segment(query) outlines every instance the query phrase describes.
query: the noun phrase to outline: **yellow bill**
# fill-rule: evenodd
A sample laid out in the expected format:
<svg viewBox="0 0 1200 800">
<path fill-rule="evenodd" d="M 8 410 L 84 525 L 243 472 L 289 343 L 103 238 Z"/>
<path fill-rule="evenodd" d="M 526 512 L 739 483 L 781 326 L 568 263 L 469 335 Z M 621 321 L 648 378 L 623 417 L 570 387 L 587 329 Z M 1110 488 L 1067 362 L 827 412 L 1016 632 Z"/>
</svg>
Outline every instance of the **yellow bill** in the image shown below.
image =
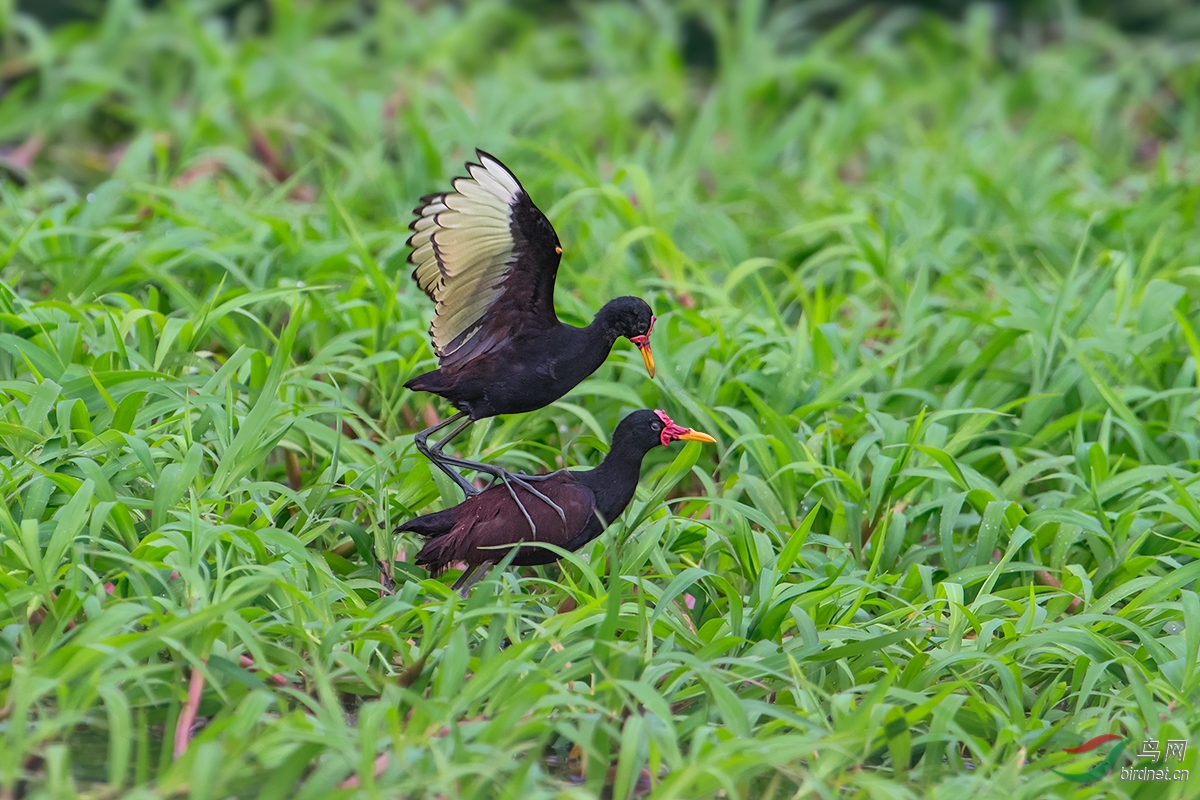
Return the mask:
<svg viewBox="0 0 1200 800">
<path fill-rule="evenodd" d="M 648 343 L 644 344 L 639 344 L 638 346 L 643 358 L 649 377 L 654 378 L 655 376 L 655 366 L 652 352 Z"/>
</svg>

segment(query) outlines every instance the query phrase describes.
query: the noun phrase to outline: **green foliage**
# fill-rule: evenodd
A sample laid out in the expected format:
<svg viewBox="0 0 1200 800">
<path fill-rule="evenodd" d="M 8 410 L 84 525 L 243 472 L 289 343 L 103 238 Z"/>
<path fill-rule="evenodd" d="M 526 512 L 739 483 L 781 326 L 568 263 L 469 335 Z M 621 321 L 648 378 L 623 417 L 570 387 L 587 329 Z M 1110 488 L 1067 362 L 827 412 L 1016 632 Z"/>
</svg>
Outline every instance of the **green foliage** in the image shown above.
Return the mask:
<svg viewBox="0 0 1200 800">
<path fill-rule="evenodd" d="M 1100 733 L 1191 741 L 1184 768 L 1200 770 L 1200 629 L 1199 336 L 1200 73 L 1194 46 L 1128 39 L 1068 14 L 1053 37 L 1003 35 L 986 9 L 955 25 L 907 12 L 859 15 L 818 37 L 803 6 L 597 3 L 539 15 L 498 3 L 364 4 L 276 0 L 268 22 L 181 0 L 150 10 L 118 0 L 99 22 L 45 31 L 19 15 L 4 30 L 0 136 L 8 142 L 0 237 L 0 796 L 55 797 L 747 797 L 1187 797 L 1186 784 L 1072 783 L 1058 776 L 1100 760 L 1061 752 Z M 373 554 L 412 556 L 418 543 L 389 532 L 412 514 L 456 500 L 410 445 L 431 403 L 402 384 L 433 363 L 425 333 L 430 310 L 404 265 L 409 208 L 458 172 L 476 145 L 504 157 L 557 226 L 566 250 L 557 299 L 562 317 L 581 323 L 610 296 L 637 292 L 656 308 L 657 381 L 646 380 L 637 351 L 621 344 L 599 373 L 551 409 L 476 425 L 463 453 L 527 469 L 592 463 L 627 410 L 657 406 L 720 441 L 653 454 L 632 508 L 603 538 L 554 567 L 496 571 L 465 601 L 402 560 L 394 596 L 381 597 Z M 196 734 L 177 760 L 171 746 L 196 672 L 204 678 Z M 683 51 L 697 28 L 712 33 L 716 66 L 689 66 Z"/>
</svg>

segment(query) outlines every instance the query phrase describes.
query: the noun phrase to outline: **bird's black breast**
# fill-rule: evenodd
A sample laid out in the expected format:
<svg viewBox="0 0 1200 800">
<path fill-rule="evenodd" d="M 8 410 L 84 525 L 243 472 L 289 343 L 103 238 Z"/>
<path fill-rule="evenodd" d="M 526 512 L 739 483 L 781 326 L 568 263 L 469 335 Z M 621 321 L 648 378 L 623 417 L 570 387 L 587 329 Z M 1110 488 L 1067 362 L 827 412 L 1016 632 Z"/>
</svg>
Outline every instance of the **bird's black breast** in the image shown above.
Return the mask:
<svg viewBox="0 0 1200 800">
<path fill-rule="evenodd" d="M 422 375 L 406 384 L 411 388 L 439 394 L 475 419 L 501 415 L 525 413 L 541 409 L 563 397 L 596 369 L 608 354 L 610 347 L 598 342 L 589 346 L 577 329 L 559 325 L 555 328 L 527 327 L 495 349 L 468 361 Z"/>
</svg>

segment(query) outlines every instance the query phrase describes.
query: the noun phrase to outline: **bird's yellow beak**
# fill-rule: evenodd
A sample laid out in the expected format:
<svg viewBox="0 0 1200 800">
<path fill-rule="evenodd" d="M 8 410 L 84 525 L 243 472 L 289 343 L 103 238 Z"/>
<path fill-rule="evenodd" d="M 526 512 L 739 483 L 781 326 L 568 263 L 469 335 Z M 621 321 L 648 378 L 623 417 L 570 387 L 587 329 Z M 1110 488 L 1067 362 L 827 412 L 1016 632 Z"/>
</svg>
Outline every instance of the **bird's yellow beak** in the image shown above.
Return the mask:
<svg viewBox="0 0 1200 800">
<path fill-rule="evenodd" d="M 655 366 L 653 356 L 649 342 L 637 345 L 642 355 L 649 377 L 655 378 Z"/>
<path fill-rule="evenodd" d="M 680 440 L 695 441 L 707 443 L 715 443 L 715 439 L 707 434 L 688 428 L 683 427 L 673 422 L 665 412 L 657 409 L 655 413 L 663 423 L 661 431 L 661 443 L 665 448 L 673 441 Z"/>
</svg>

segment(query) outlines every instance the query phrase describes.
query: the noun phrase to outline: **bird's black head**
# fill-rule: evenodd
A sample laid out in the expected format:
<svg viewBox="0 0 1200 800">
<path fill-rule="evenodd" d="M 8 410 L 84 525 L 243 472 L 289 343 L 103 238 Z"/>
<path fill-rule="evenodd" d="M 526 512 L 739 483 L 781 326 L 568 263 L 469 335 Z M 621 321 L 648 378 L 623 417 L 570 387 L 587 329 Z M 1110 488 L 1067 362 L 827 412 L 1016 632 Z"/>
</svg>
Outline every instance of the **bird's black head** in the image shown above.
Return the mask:
<svg viewBox="0 0 1200 800">
<path fill-rule="evenodd" d="M 625 417 L 618 425 L 613 435 L 612 450 L 627 450 L 643 455 L 658 446 L 666 446 L 676 440 L 698 441 L 711 443 L 715 441 L 711 436 L 676 424 L 662 410 L 646 410 L 634 411 Z"/>
<path fill-rule="evenodd" d="M 614 342 L 618 337 L 625 337 L 637 346 L 641 352 L 649 374 L 652 379 L 655 373 L 653 357 L 649 342 L 649 337 L 656 319 L 649 305 L 641 298 L 630 296 L 616 298 L 606 304 L 597 317 Z"/>
</svg>

